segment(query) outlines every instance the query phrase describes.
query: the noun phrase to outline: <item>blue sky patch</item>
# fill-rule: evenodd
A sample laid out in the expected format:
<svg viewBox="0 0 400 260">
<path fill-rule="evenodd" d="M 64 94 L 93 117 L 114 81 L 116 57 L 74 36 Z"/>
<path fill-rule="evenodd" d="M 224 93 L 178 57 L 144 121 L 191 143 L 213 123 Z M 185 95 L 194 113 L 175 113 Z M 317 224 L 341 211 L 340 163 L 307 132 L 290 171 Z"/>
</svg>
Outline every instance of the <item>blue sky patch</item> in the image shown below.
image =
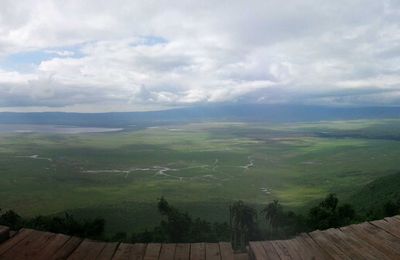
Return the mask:
<svg viewBox="0 0 400 260">
<path fill-rule="evenodd" d="M 10 70 L 22 72 L 27 72 L 32 70 L 36 67 L 43 61 L 44 61 L 59 57 L 60 58 L 79 58 L 84 55 L 80 52 L 80 46 L 69 46 L 67 47 L 63 47 L 44 49 L 32 51 L 22 52 L 11 54 L 0 60 L 0 68 L 4 70 Z"/>
<path fill-rule="evenodd" d="M 137 41 L 134 43 L 133 43 L 129 45 L 133 47 L 143 45 L 149 46 L 152 46 L 160 44 L 168 43 L 168 42 L 165 38 L 158 36 L 142 36 L 139 41 Z"/>
</svg>

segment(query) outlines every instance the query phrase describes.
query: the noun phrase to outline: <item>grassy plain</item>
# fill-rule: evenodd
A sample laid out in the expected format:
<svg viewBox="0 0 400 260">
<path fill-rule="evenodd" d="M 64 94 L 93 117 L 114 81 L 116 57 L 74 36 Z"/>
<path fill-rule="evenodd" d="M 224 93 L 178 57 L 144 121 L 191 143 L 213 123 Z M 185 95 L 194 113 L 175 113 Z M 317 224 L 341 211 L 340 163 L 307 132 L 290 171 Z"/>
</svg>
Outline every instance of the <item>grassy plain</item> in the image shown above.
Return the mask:
<svg viewBox="0 0 400 260">
<path fill-rule="evenodd" d="M 301 211 L 314 201 L 320 199 L 330 192 L 335 192 L 341 198 L 347 198 L 357 189 L 378 178 L 400 170 L 400 120 L 356 120 L 327 122 L 278 124 L 231 122 L 218 123 L 214 122 L 173 125 L 109 133 L 76 134 L 0 133 L 0 208 L 10 208 L 25 216 L 56 214 L 66 211 L 80 217 L 104 217 L 107 222 L 107 232 L 140 230 L 158 223 L 159 218 L 156 209 L 157 198 L 164 196 L 173 204 L 188 211 L 193 215 L 216 221 L 226 221 L 228 217 L 227 205 L 232 201 L 240 199 L 256 205 L 261 205 L 277 199 L 287 207 Z"/>
</svg>

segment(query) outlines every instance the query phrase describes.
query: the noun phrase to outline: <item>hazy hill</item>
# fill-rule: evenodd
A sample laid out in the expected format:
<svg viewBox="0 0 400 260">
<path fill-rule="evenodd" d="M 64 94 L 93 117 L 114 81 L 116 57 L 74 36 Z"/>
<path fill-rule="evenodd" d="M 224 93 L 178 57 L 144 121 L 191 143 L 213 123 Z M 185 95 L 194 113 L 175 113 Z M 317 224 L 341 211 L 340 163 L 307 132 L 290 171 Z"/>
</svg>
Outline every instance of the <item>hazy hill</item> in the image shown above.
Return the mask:
<svg viewBox="0 0 400 260">
<path fill-rule="evenodd" d="M 390 201 L 395 202 L 400 199 L 400 172 L 395 174 L 390 175 L 379 178 L 371 182 L 357 191 L 355 193 L 352 197 L 351 195 L 349 202 L 358 210 L 365 212 L 371 209 L 374 210 L 381 210 L 384 204 Z"/>
<path fill-rule="evenodd" d="M 217 120 L 263 121 L 278 122 L 288 122 L 309 121 L 332 120 L 391 118 L 400 118 L 400 107 L 354 107 L 350 108 L 313 106 L 273 105 L 236 104 L 234 105 L 215 105 L 181 108 L 161 111 L 141 112 L 124 112 L 102 113 L 68 113 L 54 112 L 32 113 L 22 113 L 4 112 L 0 113 L 0 123 L 7 124 L 51 124 L 74 125 L 109 126 L 120 126 L 138 123 L 155 122 L 179 122 Z"/>
</svg>

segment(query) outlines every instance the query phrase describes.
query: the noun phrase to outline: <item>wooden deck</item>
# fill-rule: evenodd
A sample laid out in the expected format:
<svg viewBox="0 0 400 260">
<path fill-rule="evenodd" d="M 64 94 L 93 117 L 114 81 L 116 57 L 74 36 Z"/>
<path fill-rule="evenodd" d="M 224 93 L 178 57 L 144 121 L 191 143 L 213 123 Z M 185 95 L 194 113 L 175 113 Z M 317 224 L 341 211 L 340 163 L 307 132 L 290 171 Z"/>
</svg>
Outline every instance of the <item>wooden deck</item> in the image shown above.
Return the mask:
<svg viewBox="0 0 400 260">
<path fill-rule="evenodd" d="M 341 259 L 400 259 L 400 216 L 391 217 L 391 218 L 352 225 L 337 229 L 330 229 L 322 231 L 317 230 L 307 234 L 304 233 L 290 240 L 260 241 L 256 242 L 250 242 L 250 259 L 269 259 L 273 260 L 278 259 Z"/>
<path fill-rule="evenodd" d="M 218 260 L 279 259 L 341 259 L 400 259 L 400 215 L 382 220 L 367 222 L 336 229 L 330 229 L 322 231 L 317 230 L 310 233 L 304 233 L 290 240 L 258 241 L 249 243 L 249 254 L 234 254 L 230 244 L 226 242 L 215 243 L 171 244 L 162 244 L 158 243 L 142 244 L 110 243 L 91 240 L 29 229 L 22 229 L 14 234 L 6 227 L 0 225 L 0 259 L 33 259 L 112 259 L 171 260 L 175 259 L 188 260 Z"/>
<path fill-rule="evenodd" d="M 171 244 L 162 244 L 158 243 L 142 244 L 110 243 L 96 241 L 63 235 L 29 229 L 22 229 L 13 236 L 9 238 L 9 228 L 0 225 L 0 259 L 16 259 L 20 260 L 49 259 L 72 259 L 76 260 L 81 259 L 116 259 L 120 260 L 124 259 L 163 260 L 168 260 L 179 259 L 184 260 L 188 259 L 193 260 L 221 260 L 244 259 L 242 254 L 235 257 L 230 243 L 225 242 L 215 243 Z"/>
</svg>

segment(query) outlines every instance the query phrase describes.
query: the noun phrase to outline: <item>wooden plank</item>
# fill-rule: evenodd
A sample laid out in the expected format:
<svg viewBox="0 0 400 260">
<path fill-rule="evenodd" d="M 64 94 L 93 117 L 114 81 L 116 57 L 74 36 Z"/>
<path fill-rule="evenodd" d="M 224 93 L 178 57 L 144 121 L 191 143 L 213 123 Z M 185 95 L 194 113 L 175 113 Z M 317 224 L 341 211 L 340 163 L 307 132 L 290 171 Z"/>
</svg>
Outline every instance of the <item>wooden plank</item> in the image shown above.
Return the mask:
<svg viewBox="0 0 400 260">
<path fill-rule="evenodd" d="M 310 238 L 312 237 L 308 237 L 309 242 L 307 242 L 307 240 L 302 237 L 299 236 L 295 238 L 295 239 L 299 245 L 300 249 L 301 248 L 307 253 L 303 255 L 307 255 L 311 256 L 306 259 L 316 259 L 314 260 L 327 259 L 332 260 L 333 258 L 328 254 L 317 244 Z"/>
<path fill-rule="evenodd" d="M 140 260 L 138 259 L 143 259 L 147 248 L 147 244 L 140 243 L 136 243 L 132 249 L 131 254 L 129 259 L 135 259 Z"/>
<path fill-rule="evenodd" d="M 161 247 L 161 244 L 159 243 L 149 243 L 147 246 L 143 260 L 157 260 L 159 256 Z"/>
<path fill-rule="evenodd" d="M 33 230 L 29 229 L 21 229 L 15 236 L 9 239 L 0 245 L 0 256 L 2 255 L 9 250 L 22 241 L 28 237 L 33 233 Z"/>
<path fill-rule="evenodd" d="M 352 236 L 355 240 L 367 245 L 362 247 L 368 249 L 366 250 L 371 250 L 375 251 L 376 250 L 380 252 L 385 256 L 379 258 L 384 259 L 394 259 L 398 257 L 399 255 L 388 246 L 387 246 L 374 236 L 366 233 L 365 231 L 361 231 L 353 228 L 349 226 L 341 228 L 342 231 L 347 234 Z"/>
<path fill-rule="evenodd" d="M 47 232 L 37 231 L 33 231 L 30 236 L 23 240 L 10 250 L 9 250 L 0 257 L 7 259 L 36 259 L 41 250 L 47 245 L 49 241 L 56 236 L 56 234 Z"/>
<path fill-rule="evenodd" d="M 293 259 L 290 252 L 289 253 L 289 249 L 286 244 L 284 240 L 274 240 L 276 241 L 271 241 L 271 243 L 275 249 L 277 253 L 278 254 L 280 259 L 285 260 L 289 260 Z"/>
<path fill-rule="evenodd" d="M 371 247 L 371 246 L 366 240 L 362 239 L 352 232 L 347 232 L 340 230 L 342 229 L 337 229 L 336 232 L 338 232 L 338 235 L 345 234 L 350 239 L 353 246 L 357 248 L 357 249 L 367 253 L 372 256 L 373 259 L 388 259 L 384 253 L 377 248 L 375 247 Z"/>
<path fill-rule="evenodd" d="M 395 218 L 385 218 L 385 222 L 386 221 L 391 225 L 393 229 L 399 230 L 400 228 L 400 220 L 398 220 Z"/>
<path fill-rule="evenodd" d="M 249 256 L 248 253 L 236 253 L 235 255 L 234 253 L 234 258 L 232 259 L 237 260 L 249 260 Z"/>
<path fill-rule="evenodd" d="M 190 256 L 190 260 L 204 260 L 206 259 L 205 252 L 205 243 L 195 243 L 191 244 Z"/>
<path fill-rule="evenodd" d="M 331 229 L 327 232 L 331 232 L 332 236 L 334 236 L 342 242 L 342 248 L 344 248 L 347 252 L 351 253 L 353 259 L 357 257 L 361 257 L 364 259 L 385 259 L 385 256 L 378 251 L 376 250 L 370 249 L 368 245 L 364 244 L 362 241 L 358 241 L 349 233 L 344 233 L 339 229 Z"/>
<path fill-rule="evenodd" d="M 323 232 L 318 230 L 319 231 L 314 231 L 310 233 L 309 234 L 310 237 L 333 258 L 336 259 L 350 259 L 350 257 L 344 254 L 344 252 L 333 243 L 330 240 Z"/>
<path fill-rule="evenodd" d="M 301 244 L 295 239 L 289 239 L 291 240 L 287 240 L 287 241 L 295 251 L 297 255 L 298 256 L 294 258 L 296 258 L 304 260 L 313 259 L 312 255 L 311 255 L 307 249 L 303 248 L 302 244 Z"/>
<path fill-rule="evenodd" d="M 221 242 L 219 243 L 221 258 L 223 260 L 230 260 L 234 258 L 234 253 L 231 244 L 227 242 Z"/>
<path fill-rule="evenodd" d="M 163 243 L 161 249 L 159 259 L 162 260 L 173 260 L 175 255 L 176 244 L 170 243 Z"/>
<path fill-rule="evenodd" d="M 380 238 L 379 235 L 373 234 L 374 233 L 369 233 L 365 230 L 361 228 L 355 228 L 351 225 L 343 228 L 340 228 L 345 232 L 354 234 L 360 240 L 364 241 L 370 245 L 371 247 L 375 248 L 391 259 L 394 259 L 400 256 L 400 250 L 396 254 L 396 250 L 391 247 L 386 240 Z"/>
<path fill-rule="evenodd" d="M 113 259 L 120 260 L 125 259 L 129 259 L 131 252 L 131 251 L 134 246 L 133 244 L 121 243 L 118 247 L 113 257 Z"/>
<path fill-rule="evenodd" d="M 361 257 L 364 259 L 370 259 L 372 260 L 372 256 L 368 254 L 369 253 L 362 250 L 361 250 L 352 244 L 350 238 L 345 234 L 343 232 L 340 238 L 336 232 L 336 229 L 330 228 L 332 229 L 325 230 L 324 232 L 325 234 L 330 240 L 333 243 L 339 248 L 348 256 L 353 259 L 358 259 L 356 258 Z"/>
<path fill-rule="evenodd" d="M 88 239 L 84 239 L 82 243 L 75 249 L 67 259 L 73 260 L 88 259 L 96 259 L 96 258 L 100 253 L 103 249 L 107 243 L 95 241 Z"/>
<path fill-rule="evenodd" d="M 96 260 L 108 260 L 112 259 L 113 255 L 114 255 L 119 244 L 119 242 L 115 242 L 113 243 L 106 243 L 105 247 L 103 249 L 99 255 L 97 256 Z"/>
<path fill-rule="evenodd" d="M 387 232 L 367 222 L 357 225 L 356 224 L 353 228 L 360 231 L 361 232 L 366 232 L 368 233 L 368 237 L 374 237 L 378 239 L 380 243 L 385 245 L 389 247 L 396 252 L 400 254 L 400 239 Z"/>
<path fill-rule="evenodd" d="M 175 255 L 174 259 L 179 260 L 186 260 L 190 258 L 190 244 L 186 243 L 179 243 L 177 244 L 176 245 Z"/>
<path fill-rule="evenodd" d="M 399 238 L 400 238 L 400 229 L 398 229 L 392 226 L 391 224 L 384 220 L 377 220 L 375 221 L 371 221 L 370 223 L 375 226 L 384 230 L 389 233 Z"/>
<path fill-rule="evenodd" d="M 52 241 L 45 246 L 40 252 L 37 257 L 39 259 L 49 259 L 72 237 L 62 234 L 57 234 Z"/>
<path fill-rule="evenodd" d="M 51 235 L 50 233 L 33 230 L 31 234 L 17 244 L 13 247 L 3 254 L 1 256 L 2 258 L 7 259 L 28 259 L 25 255 L 29 254 L 29 251 L 32 250 L 33 252 L 37 252 L 39 246 L 39 249 L 49 238 Z"/>
<path fill-rule="evenodd" d="M 52 258 L 53 259 L 66 259 L 80 244 L 83 240 L 82 238 L 76 237 L 71 237 L 64 245 L 55 252 Z"/>
<path fill-rule="evenodd" d="M 0 225 L 0 243 L 10 238 L 10 231 L 9 227 Z"/>
<path fill-rule="evenodd" d="M 206 260 L 220 260 L 221 258 L 220 252 L 219 249 L 219 245 L 216 243 L 206 243 Z"/>
<path fill-rule="evenodd" d="M 267 259 L 280 259 L 279 256 L 274 247 L 270 241 L 263 241 L 265 242 L 261 242 L 261 244 L 264 249 Z"/>
<path fill-rule="evenodd" d="M 400 225 L 400 218 L 397 218 L 397 216 L 393 216 L 395 217 L 385 218 L 385 220 L 387 220 L 389 222 L 393 221 L 397 222 L 397 226 Z"/>
<path fill-rule="evenodd" d="M 253 259 L 254 258 L 256 260 L 266 259 L 270 259 L 267 255 L 267 254 L 263 247 L 262 242 L 258 241 L 252 241 L 254 242 L 249 242 L 250 253 Z M 270 243 L 268 242 L 263 242 L 266 243 Z"/>
<path fill-rule="evenodd" d="M 144 254 L 146 250 L 146 244 L 139 243 L 135 244 L 131 244 L 121 243 L 117 249 L 112 259 L 119 260 L 123 260 L 127 259 L 136 260 L 143 259 Z"/>
<path fill-rule="evenodd" d="M 310 248 L 311 252 L 316 255 L 319 256 L 321 256 L 322 254 L 323 258 L 321 259 L 334 259 L 334 257 L 329 254 L 326 249 L 322 248 L 309 234 L 303 233 L 301 235 L 296 238 L 301 242 L 302 242 L 306 244 L 307 248 Z"/>
</svg>

